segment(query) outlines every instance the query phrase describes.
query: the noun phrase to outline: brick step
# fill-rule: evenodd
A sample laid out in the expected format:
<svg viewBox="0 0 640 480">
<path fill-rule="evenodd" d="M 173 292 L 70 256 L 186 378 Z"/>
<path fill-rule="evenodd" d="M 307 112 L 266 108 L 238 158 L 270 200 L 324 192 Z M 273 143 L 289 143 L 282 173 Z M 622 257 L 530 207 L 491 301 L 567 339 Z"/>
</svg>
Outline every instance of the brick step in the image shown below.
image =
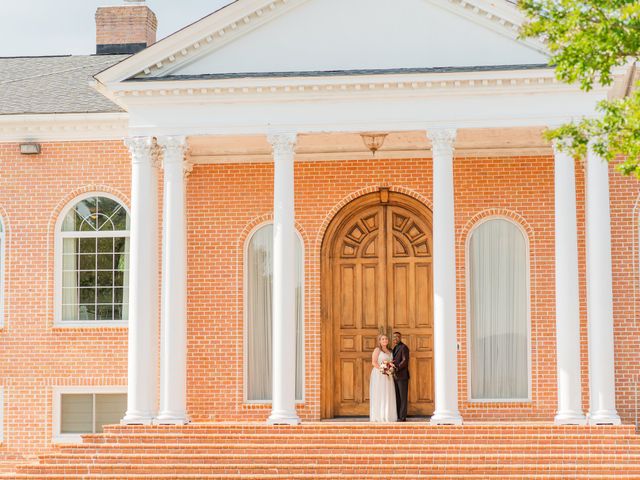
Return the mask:
<svg viewBox="0 0 640 480">
<path fill-rule="evenodd" d="M 147 426 L 139 425 L 107 425 L 103 428 L 105 433 L 134 433 L 149 432 L 154 433 L 160 431 L 167 433 L 229 433 L 234 432 L 251 433 L 320 433 L 324 432 L 345 433 L 380 433 L 381 429 L 386 433 L 400 432 L 405 433 L 412 433 L 418 431 L 428 432 L 437 435 L 447 435 L 451 433 L 480 434 L 496 433 L 500 434 L 515 433 L 521 434 L 536 433 L 551 435 L 572 433 L 586 435 L 592 435 L 600 433 L 611 434 L 623 434 L 634 435 L 635 429 L 634 425 L 603 426 L 560 426 L 549 424 L 507 424 L 503 425 L 489 424 L 467 424 L 459 426 L 433 426 L 426 421 L 420 422 L 378 424 L 366 422 L 314 422 L 304 423 L 298 426 L 271 426 L 261 423 L 197 423 L 186 425 Z"/>
<path fill-rule="evenodd" d="M 453 452 L 439 453 L 426 452 L 416 453 L 324 453 L 316 454 L 301 452 L 295 453 L 279 454 L 275 460 L 273 453 L 254 453 L 182 454 L 99 454 L 85 455 L 46 454 L 41 457 L 41 465 L 63 465 L 78 464 L 111 465 L 125 463 L 129 465 L 146 464 L 153 464 L 159 461 L 172 464 L 204 464 L 213 465 L 234 463 L 238 465 L 249 465 L 272 462 L 274 466 L 280 466 L 306 463 L 316 465 L 343 465 L 357 461 L 367 465 L 422 465 L 435 464 L 440 465 L 474 463 L 490 464 L 495 463 L 511 464 L 548 465 L 568 463 L 595 465 L 612 463 L 637 465 L 640 470 L 640 453 L 611 453 L 607 454 L 585 453 L 544 453 L 540 452 L 518 453 L 496 453 L 492 452 L 460 453 Z"/>
<path fill-rule="evenodd" d="M 180 480 L 313 480 L 335 480 L 336 476 L 332 474 L 286 474 L 282 475 L 264 474 L 175 474 L 166 474 L 150 475 L 142 474 L 138 475 L 80 474 L 40 474 L 36 477 L 28 474 L 18 474 L 0 475 L 0 479 L 9 480 L 32 480 L 36 479 L 51 480 L 163 480 L 171 479 Z M 523 474 L 463 474 L 459 475 L 443 474 L 412 474 L 408 475 L 394 474 L 392 480 L 428 480 L 432 479 L 465 480 L 502 479 L 507 480 L 514 479 L 523 480 Z M 570 479 L 579 480 L 609 480 L 613 478 L 621 480 L 638 480 L 638 476 L 634 474 L 627 475 L 623 474 L 618 475 L 604 474 L 572 474 Z M 340 480 L 388 480 L 390 475 L 364 474 L 346 475 L 340 475 Z M 526 479 L 566 480 L 567 476 L 563 474 L 527 474 Z"/>
<path fill-rule="evenodd" d="M 258 464 L 208 464 L 204 465 L 182 464 L 107 465 L 72 464 L 68 465 L 24 465 L 19 468 L 18 473 L 37 475 L 39 479 L 45 474 L 68 475 L 82 475 L 105 474 L 126 476 L 133 475 L 185 474 L 196 475 L 219 474 L 232 474 L 255 475 L 262 474 L 281 475 L 320 474 L 341 476 L 346 474 L 357 475 L 367 475 L 370 469 L 375 470 L 375 474 L 392 476 L 401 475 L 428 475 L 441 474 L 458 475 L 462 474 L 491 475 L 572 475 L 579 473 L 585 475 L 634 475 L 640 479 L 640 464 L 624 464 L 612 463 L 599 465 L 576 463 L 552 464 L 461 464 L 457 463 L 440 465 L 405 465 L 348 463 L 336 465 L 323 465 L 306 462 L 302 464 L 289 464 L 285 465 L 272 463 Z"/>
<path fill-rule="evenodd" d="M 453 434 L 445 436 L 426 433 L 385 433 L 368 434 L 349 432 L 338 434 L 330 432 L 311 434 L 292 434 L 258 433 L 253 434 L 243 433 L 210 433 L 206 434 L 194 433 L 133 433 L 111 434 L 88 434 L 82 436 L 84 443 L 218 443 L 250 442 L 263 443 L 300 443 L 301 439 L 310 442 L 349 442 L 374 444 L 383 441 L 389 443 L 419 442 L 425 443 L 460 442 L 475 443 L 499 443 L 528 442 L 551 443 L 559 441 L 573 442 L 604 443 L 614 443 L 624 441 L 640 443 L 640 437 L 635 435 L 595 434 L 548 435 L 542 434 L 501 434 L 483 435 Z"/>
<path fill-rule="evenodd" d="M 98 453 L 111 454 L 122 454 L 133 453 L 137 454 L 150 453 L 161 455 L 172 453 L 212 454 L 221 453 L 258 453 L 266 451 L 272 454 L 276 454 L 300 451 L 308 453 L 328 453 L 367 452 L 371 451 L 371 445 L 365 444 L 339 443 L 325 445 L 316 443 L 282 444 L 260 444 L 254 443 L 212 444 L 98 444 L 60 445 L 56 447 L 56 453 L 71 455 L 89 455 Z M 485 452 L 527 453 L 531 452 L 554 453 L 565 453 L 569 454 L 585 452 L 606 454 L 623 450 L 629 453 L 640 453 L 640 444 L 595 444 L 575 443 L 571 444 L 558 442 L 559 443 L 540 445 L 523 443 L 509 444 L 452 444 L 410 444 L 402 446 L 402 451 L 407 453 L 418 452 L 447 452 L 452 453 Z"/>
</svg>

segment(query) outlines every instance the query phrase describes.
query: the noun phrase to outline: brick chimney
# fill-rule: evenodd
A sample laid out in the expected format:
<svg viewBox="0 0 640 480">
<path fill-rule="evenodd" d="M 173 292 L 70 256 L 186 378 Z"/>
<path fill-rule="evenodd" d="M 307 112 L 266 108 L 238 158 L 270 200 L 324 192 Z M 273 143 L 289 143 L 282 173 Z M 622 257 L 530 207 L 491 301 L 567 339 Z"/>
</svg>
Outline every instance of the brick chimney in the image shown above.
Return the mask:
<svg viewBox="0 0 640 480">
<path fill-rule="evenodd" d="M 125 0 L 123 5 L 115 6 L 99 7 L 96 12 L 96 54 L 132 54 L 138 52 L 156 42 L 157 20 L 155 13 L 145 4 L 145 0 Z"/>
</svg>

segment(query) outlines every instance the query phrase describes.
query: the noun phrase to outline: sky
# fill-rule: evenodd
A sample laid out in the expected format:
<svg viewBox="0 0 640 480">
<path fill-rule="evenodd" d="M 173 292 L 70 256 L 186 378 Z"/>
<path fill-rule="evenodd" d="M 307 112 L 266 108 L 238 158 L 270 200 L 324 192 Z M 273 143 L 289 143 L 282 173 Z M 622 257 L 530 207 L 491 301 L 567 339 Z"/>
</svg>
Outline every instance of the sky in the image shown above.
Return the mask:
<svg viewBox="0 0 640 480">
<path fill-rule="evenodd" d="M 95 12 L 98 6 L 123 4 L 123 0 L 0 0 L 0 57 L 77 54 L 95 54 Z M 158 16 L 158 40 L 197 20 L 232 1 L 230 0 L 147 0 L 147 4 Z"/>
</svg>

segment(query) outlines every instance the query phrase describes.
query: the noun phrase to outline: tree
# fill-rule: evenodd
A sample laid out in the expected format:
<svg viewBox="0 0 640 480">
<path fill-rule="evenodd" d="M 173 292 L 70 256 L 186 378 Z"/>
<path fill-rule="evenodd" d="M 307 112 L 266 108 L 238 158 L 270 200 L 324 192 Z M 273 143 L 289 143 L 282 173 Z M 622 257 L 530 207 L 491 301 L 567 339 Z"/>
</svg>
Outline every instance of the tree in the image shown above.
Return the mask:
<svg viewBox="0 0 640 480">
<path fill-rule="evenodd" d="M 521 31 L 522 38 L 537 38 L 545 42 L 551 54 L 551 65 L 555 67 L 558 78 L 567 83 L 579 82 L 582 90 L 589 91 L 595 84 L 612 85 L 615 68 L 635 66 L 640 60 L 640 0 L 520 0 L 519 6 L 528 19 Z M 625 175 L 634 175 L 640 179 L 640 84 L 636 84 L 625 97 L 600 102 L 597 107 L 600 114 L 597 118 L 587 118 L 546 132 L 547 139 L 557 142 L 560 148 L 584 159 L 590 142 L 594 151 L 610 162 L 623 158 L 616 167 Z"/>
</svg>

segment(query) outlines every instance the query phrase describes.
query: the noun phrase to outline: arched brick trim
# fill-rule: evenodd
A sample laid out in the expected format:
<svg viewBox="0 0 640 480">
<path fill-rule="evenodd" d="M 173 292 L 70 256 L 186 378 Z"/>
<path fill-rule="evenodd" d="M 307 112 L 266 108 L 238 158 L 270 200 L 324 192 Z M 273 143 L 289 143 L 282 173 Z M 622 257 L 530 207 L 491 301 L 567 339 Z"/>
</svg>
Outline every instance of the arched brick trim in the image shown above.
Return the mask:
<svg viewBox="0 0 640 480">
<path fill-rule="evenodd" d="M 336 214 L 343 208 L 354 200 L 365 195 L 380 191 L 381 186 L 368 186 L 351 193 L 338 202 L 328 213 L 325 217 L 318 231 L 314 245 L 314 254 L 319 253 L 326 231 Z M 421 194 L 413 190 L 403 186 L 389 186 L 389 191 L 406 195 L 415 199 L 427 206 L 431 210 L 433 210 L 431 201 Z"/>
<path fill-rule="evenodd" d="M 489 217 L 506 218 L 511 220 L 522 228 L 526 234 L 529 243 L 533 245 L 533 240 L 535 232 L 526 220 L 518 213 L 511 210 L 499 208 L 495 208 L 493 209 L 487 209 L 477 213 L 472 217 L 468 221 L 458 234 L 458 246 L 462 245 L 462 246 L 466 245 L 467 238 L 472 229 L 476 226 L 477 223 Z"/>
<path fill-rule="evenodd" d="M 468 374 L 469 370 L 468 359 L 468 305 L 467 301 L 468 277 L 468 268 L 467 247 L 470 234 L 478 224 L 491 218 L 500 218 L 510 220 L 520 228 L 524 235 L 528 250 L 529 270 L 529 337 L 530 373 L 530 403 L 498 403 L 492 404 L 492 408 L 510 408 L 514 405 L 521 405 L 527 408 L 535 409 L 540 392 L 538 385 L 539 370 L 538 365 L 540 360 L 536 353 L 538 349 L 539 335 L 537 323 L 534 319 L 538 318 L 537 285 L 536 281 L 537 263 L 535 235 L 535 231 L 522 215 L 512 210 L 501 208 L 484 209 L 472 216 L 457 234 L 456 251 L 458 264 L 464 266 L 462 290 L 462 312 L 458 312 L 458 337 L 462 348 L 458 357 L 459 361 L 459 372 L 466 372 L 458 378 L 459 391 L 465 393 L 460 397 L 463 403 L 468 403 Z"/>
<path fill-rule="evenodd" d="M 78 188 L 71 191 L 60 200 L 50 215 L 47 231 L 47 267 L 46 292 L 47 292 L 45 321 L 49 327 L 54 324 L 54 309 L 53 309 L 55 268 L 54 269 L 55 241 L 56 234 L 55 228 L 61 212 L 76 198 L 84 194 L 93 193 L 97 195 L 104 193 L 114 196 L 130 210 L 130 201 L 129 197 L 119 190 L 107 185 L 95 184 L 90 184 Z"/>
</svg>

